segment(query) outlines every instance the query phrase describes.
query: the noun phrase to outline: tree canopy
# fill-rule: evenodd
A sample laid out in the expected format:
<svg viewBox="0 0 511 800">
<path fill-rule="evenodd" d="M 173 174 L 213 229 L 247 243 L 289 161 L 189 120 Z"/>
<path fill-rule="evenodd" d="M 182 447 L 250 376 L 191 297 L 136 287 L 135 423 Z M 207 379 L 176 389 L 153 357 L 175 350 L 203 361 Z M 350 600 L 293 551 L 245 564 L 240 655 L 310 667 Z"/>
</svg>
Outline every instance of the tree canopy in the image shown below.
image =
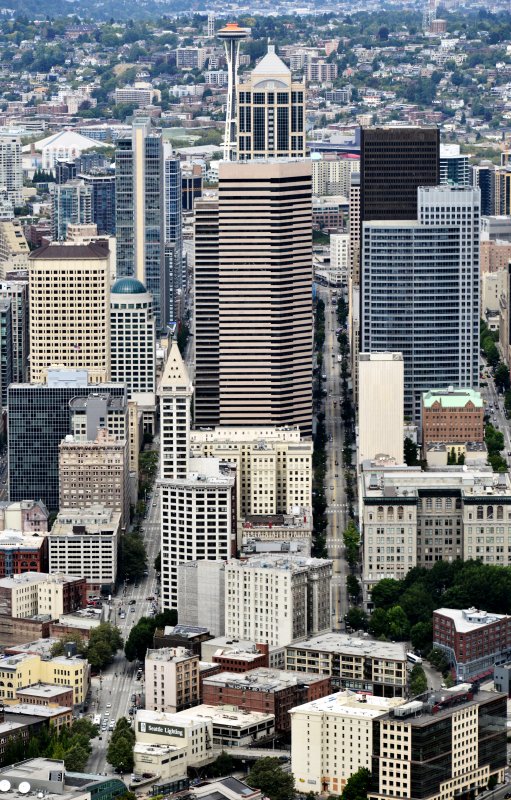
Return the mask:
<svg viewBox="0 0 511 800">
<path fill-rule="evenodd" d="M 166 609 L 152 618 L 146 617 L 142 617 L 132 629 L 125 644 L 125 654 L 128 661 L 132 661 L 136 659 L 144 661 L 147 649 L 153 646 L 153 638 L 155 630 L 169 625 L 175 625 L 177 622 L 177 612 L 172 609 Z"/>
<path fill-rule="evenodd" d="M 254 764 L 247 778 L 247 782 L 250 787 L 260 789 L 265 796 L 272 800 L 294 800 L 295 789 L 293 775 L 290 773 L 283 772 L 279 758 L 264 757 L 257 760 Z"/>
</svg>

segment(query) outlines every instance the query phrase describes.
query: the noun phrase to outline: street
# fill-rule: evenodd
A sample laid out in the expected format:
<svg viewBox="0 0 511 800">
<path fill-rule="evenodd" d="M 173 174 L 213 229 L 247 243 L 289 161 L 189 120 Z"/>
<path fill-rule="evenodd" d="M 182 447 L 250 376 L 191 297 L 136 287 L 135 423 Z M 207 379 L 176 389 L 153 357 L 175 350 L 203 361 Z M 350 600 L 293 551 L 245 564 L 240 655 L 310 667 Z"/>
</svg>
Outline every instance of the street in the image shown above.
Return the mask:
<svg viewBox="0 0 511 800">
<path fill-rule="evenodd" d="M 158 490 L 154 489 L 148 500 L 148 512 L 142 526 L 143 536 L 147 552 L 148 576 L 134 583 L 128 583 L 125 588 L 119 587 L 117 595 L 113 600 L 112 621 L 118 625 L 124 640 L 128 638 L 131 628 L 143 616 L 148 616 L 151 604 L 147 597 L 156 596 L 157 579 L 154 567 L 154 561 L 160 550 L 160 511 Z M 141 694 L 143 702 L 144 685 L 143 680 L 136 681 L 137 664 L 126 661 L 123 651 L 118 651 L 113 664 L 92 680 L 92 701 L 89 706 L 89 715 L 101 714 L 102 720 L 115 721 L 123 716 L 129 718 L 128 712 L 132 703 L 131 698 L 132 694 Z M 89 759 L 87 769 L 94 774 L 113 771 L 105 759 L 111 733 L 103 730 L 92 742 L 93 750 Z M 123 620 L 119 614 L 121 603 L 126 615 Z M 133 600 L 133 605 L 128 604 Z"/>
<path fill-rule="evenodd" d="M 487 383 L 487 387 L 481 387 L 481 394 L 485 403 L 485 411 L 489 414 L 491 424 L 504 434 L 504 450 L 503 457 L 510 463 L 511 459 L 508 455 L 511 451 L 511 438 L 509 422 L 504 413 L 504 396 L 498 393 L 496 389 L 493 377 L 488 369 L 488 376 L 483 380 Z M 487 369 L 483 363 L 480 370 Z"/>
<path fill-rule="evenodd" d="M 325 335 L 323 372 L 326 376 L 323 385 L 327 393 L 324 404 L 325 424 L 327 439 L 327 466 L 325 482 L 325 492 L 327 500 L 327 518 L 328 522 L 326 544 L 329 558 L 333 560 L 332 594 L 332 629 L 338 631 L 342 629 L 342 620 L 348 609 L 348 599 L 346 585 L 348 566 L 343 556 L 343 542 L 342 535 L 347 523 L 347 508 L 343 474 L 342 455 L 344 437 L 340 409 L 341 404 L 340 391 L 341 382 L 340 373 L 340 365 L 338 361 L 339 349 L 336 333 L 337 324 L 336 301 L 332 305 L 332 289 L 318 285 L 318 295 L 325 303 Z"/>
</svg>

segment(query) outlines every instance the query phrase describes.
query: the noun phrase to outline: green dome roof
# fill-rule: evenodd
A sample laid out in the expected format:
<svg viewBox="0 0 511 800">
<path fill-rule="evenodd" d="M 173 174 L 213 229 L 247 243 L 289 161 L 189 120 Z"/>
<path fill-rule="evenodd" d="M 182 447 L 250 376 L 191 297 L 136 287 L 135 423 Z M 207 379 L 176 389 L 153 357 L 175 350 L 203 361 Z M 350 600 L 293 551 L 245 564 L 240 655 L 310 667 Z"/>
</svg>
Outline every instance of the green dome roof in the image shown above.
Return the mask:
<svg viewBox="0 0 511 800">
<path fill-rule="evenodd" d="M 147 291 L 143 284 L 135 278 L 131 277 L 123 277 L 116 281 L 111 290 L 111 294 L 145 294 Z"/>
</svg>

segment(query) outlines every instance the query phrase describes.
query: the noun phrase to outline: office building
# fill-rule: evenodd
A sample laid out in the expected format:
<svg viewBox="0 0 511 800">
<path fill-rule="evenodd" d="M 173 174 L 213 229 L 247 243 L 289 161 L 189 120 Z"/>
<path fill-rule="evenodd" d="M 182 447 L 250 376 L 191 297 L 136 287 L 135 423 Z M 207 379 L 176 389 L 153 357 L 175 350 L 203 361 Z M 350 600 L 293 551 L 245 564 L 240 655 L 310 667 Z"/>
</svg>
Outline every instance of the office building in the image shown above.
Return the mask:
<svg viewBox="0 0 511 800">
<path fill-rule="evenodd" d="M 222 636 L 225 632 L 225 561 L 196 560 L 178 564 L 177 570 L 178 584 L 178 618 L 183 625 L 196 627 L 203 626 L 210 632 L 211 636 Z"/>
<path fill-rule="evenodd" d="M 6 299 L 10 301 L 12 351 L 12 375 L 11 382 L 23 383 L 28 377 L 29 333 L 28 279 L 20 278 L 0 281 L 0 298 Z"/>
<path fill-rule="evenodd" d="M 14 207 L 23 206 L 23 179 L 22 156 L 21 142 L 19 137 L 6 134 L 0 134 L 0 186 L 5 190 L 7 197 L 12 203 Z"/>
<path fill-rule="evenodd" d="M 342 691 L 322 698 L 309 701 L 290 710 L 291 728 L 291 769 L 297 788 L 320 794 L 339 794 L 344 788 L 349 777 L 363 767 L 371 772 L 373 748 L 373 720 L 403 703 L 402 699 L 381 697 L 349 691 Z"/>
<path fill-rule="evenodd" d="M 145 663 L 145 708 L 149 710 L 171 713 L 175 713 L 200 703 L 199 657 L 184 648 L 172 648 L 150 649 L 146 652 Z"/>
<path fill-rule="evenodd" d="M 66 508 L 60 511 L 48 536 L 49 572 L 58 571 L 81 575 L 86 579 L 88 596 L 98 596 L 101 592 L 109 594 L 113 592 L 117 576 L 117 562 L 118 550 L 121 533 L 121 513 L 104 506 L 99 505 L 86 508 Z"/>
<path fill-rule="evenodd" d="M 182 225 L 182 183 L 181 162 L 179 157 L 173 154 L 170 143 L 164 143 L 163 147 L 164 169 L 164 217 L 165 266 L 167 286 L 169 297 L 169 314 L 168 321 L 172 322 L 180 320 L 183 314 L 187 285 L 186 262 L 183 258 Z"/>
<path fill-rule="evenodd" d="M 81 798 L 94 796 L 98 800 L 107 800 L 122 796 L 125 785 L 119 778 L 111 776 L 107 777 L 82 773 L 66 772 L 66 768 L 63 760 L 37 757 L 4 768 L 0 771 L 1 779 L 9 781 L 11 787 L 10 791 L 6 793 L 5 800 L 14 800 L 19 795 L 18 788 L 23 782 L 29 782 L 34 792 L 45 792 L 60 796 L 60 800 L 77 800 Z"/>
<path fill-rule="evenodd" d="M 507 763 L 506 746 L 506 696 L 488 692 L 473 694 L 468 684 L 461 684 L 450 689 L 432 692 L 418 700 L 400 706 L 374 721 L 373 738 L 372 778 L 367 800 L 388 800 L 389 796 L 405 798 L 409 800 L 440 800 L 444 798 L 471 797 L 487 786 L 491 778 L 498 783 L 503 782 Z"/>
<path fill-rule="evenodd" d="M 332 233 L 330 237 L 330 270 L 329 274 L 331 284 L 335 286 L 348 286 L 348 277 L 350 273 L 350 241 L 349 234 L 345 233 Z"/>
<path fill-rule="evenodd" d="M 32 617 L 38 615 L 49 615 L 49 619 L 58 619 L 60 615 L 71 612 L 83 607 L 86 598 L 84 578 L 58 572 L 51 574 L 31 571 L 3 577 L 0 581 L 0 617 L 20 619 Z"/>
<path fill-rule="evenodd" d="M 351 176 L 355 173 L 359 174 L 360 164 L 360 160 L 356 157 L 335 157 L 322 155 L 318 153 L 311 153 L 312 173 L 312 187 L 313 195 L 317 196 L 338 195 L 346 197 L 350 197 L 351 181 Z"/>
<path fill-rule="evenodd" d="M 129 456 L 127 439 L 120 440 L 105 428 L 99 428 L 95 440 L 76 441 L 72 435 L 66 436 L 59 446 L 59 506 L 61 510 L 69 508 L 89 508 L 93 506 L 102 505 L 121 514 L 121 527 L 127 529 L 130 519 Z"/>
<path fill-rule="evenodd" d="M 162 604 L 164 608 L 178 608 L 178 589 L 177 568 L 179 563 L 198 560 L 218 561 L 227 559 L 235 549 L 236 505 L 234 490 L 234 478 L 229 467 L 223 467 L 217 458 L 189 458 L 189 442 L 193 388 L 176 341 L 172 341 L 170 351 L 159 387 L 161 428 L 160 481 L 162 556 Z"/>
<path fill-rule="evenodd" d="M 149 119 L 143 118 L 134 120 L 131 136 L 117 141 L 116 158 L 116 205 L 117 277 L 134 277 L 147 287 L 153 298 L 157 329 L 164 329 L 168 321 L 168 287 L 165 273 L 164 242 L 164 184 L 163 151 L 161 136 L 151 131 Z"/>
<path fill-rule="evenodd" d="M 86 185 L 80 180 L 74 180 L 65 184 L 55 184 L 53 188 L 52 199 L 51 226 L 51 236 L 54 241 L 64 241 L 67 237 L 67 225 L 72 224 L 89 224 L 93 223 L 92 214 L 92 192 L 91 187 Z"/>
<path fill-rule="evenodd" d="M 297 704 L 306 703 L 325 697 L 331 693 L 331 683 L 329 677 L 301 674 L 266 668 L 248 670 L 242 674 L 226 672 L 221 672 L 204 679 L 202 700 L 206 705 L 231 706 L 246 711 L 264 712 L 273 714 L 275 718 L 275 728 L 277 733 L 289 733 L 291 728 L 290 710 Z"/>
<path fill-rule="evenodd" d="M 209 430 L 197 429 L 190 432 L 190 446 L 192 454 L 197 457 L 213 457 L 236 464 L 237 474 L 238 515 L 241 521 L 249 516 L 261 516 L 291 514 L 295 508 L 310 508 L 312 504 L 312 442 L 303 438 L 298 427 L 262 427 L 217 427 Z"/>
<path fill-rule="evenodd" d="M 0 398 L 3 408 L 7 405 L 8 386 L 12 383 L 13 375 L 13 351 L 12 328 L 12 318 L 11 299 L 0 297 Z"/>
<path fill-rule="evenodd" d="M 488 216 L 495 214 L 495 165 L 489 161 L 483 161 L 478 165 L 473 165 L 469 167 L 470 175 L 470 185 L 479 188 L 481 193 L 481 215 Z"/>
<path fill-rule="evenodd" d="M 102 173 L 98 171 L 91 173 L 79 173 L 78 178 L 83 181 L 84 185 L 90 187 L 91 193 L 91 222 L 97 226 L 97 233 L 100 235 L 115 236 L 116 231 L 115 222 L 116 218 L 115 213 L 115 194 L 116 182 L 115 175 L 111 172 Z"/>
<path fill-rule="evenodd" d="M 360 279 L 360 213 L 360 174 L 358 171 L 351 174 L 349 197 L 349 225 L 350 247 L 350 256 L 351 276 L 355 285 L 358 286 Z"/>
<path fill-rule="evenodd" d="M 239 27 L 238 23 L 228 23 L 217 32 L 217 37 L 224 42 L 227 70 L 229 74 L 228 84 L 223 157 L 225 161 L 230 161 L 236 158 L 237 131 L 237 103 L 238 71 L 240 48 L 241 42 L 247 38 L 249 31 Z"/>
<path fill-rule="evenodd" d="M 399 467 L 372 462 L 363 471 L 359 493 L 361 526 L 364 544 L 362 578 L 365 591 L 369 594 L 373 585 L 383 578 L 402 579 L 415 566 L 430 568 L 437 562 L 475 559 L 484 563 L 506 566 L 511 562 L 511 536 L 505 534 L 504 522 L 511 519 L 511 484 L 506 473 L 493 473 L 490 467 L 464 467 L 434 468 L 423 472 L 419 467 Z M 495 537 L 495 525 L 502 528 Z M 400 530 L 396 536 L 396 524 Z"/>
<path fill-rule="evenodd" d="M 311 166 L 307 161 L 277 161 L 269 162 L 221 163 L 219 170 L 219 306 L 218 345 L 213 341 L 210 346 L 219 348 L 219 421 L 221 425 L 245 425 L 248 419 L 251 425 L 299 425 L 303 434 L 310 435 L 312 424 L 312 393 L 311 386 L 312 340 L 310 330 L 311 308 Z M 201 309 L 196 308 L 198 327 Z M 277 242 L 274 230 L 279 230 Z"/>
<path fill-rule="evenodd" d="M 126 383 L 129 398 L 135 398 L 139 395 L 150 396 L 145 398 L 149 404 L 155 405 L 156 377 L 156 326 L 151 295 L 137 279 L 130 277 L 117 279 L 112 287 L 110 297 L 110 334 L 111 356 L 111 378 L 113 383 Z"/>
<path fill-rule="evenodd" d="M 75 160 L 67 161 L 58 161 L 55 165 L 55 183 L 59 185 L 64 184 L 77 178 L 77 165 Z"/>
<path fill-rule="evenodd" d="M 407 665 L 405 644 L 399 643 L 368 640 L 338 633 L 329 633 L 308 640 L 286 646 L 285 670 L 331 676 L 333 688 L 347 689 L 359 692 L 367 692 L 379 697 L 405 697 L 407 689 Z"/>
<path fill-rule="evenodd" d="M 202 196 L 203 186 L 203 176 L 201 164 L 195 164 L 188 162 L 181 163 L 182 185 L 182 209 L 185 211 L 192 211 L 194 208 L 194 201 Z"/>
<path fill-rule="evenodd" d="M 274 45 L 269 44 L 267 53 L 252 71 L 247 80 L 237 86 L 238 99 L 237 146 L 239 160 L 266 159 L 276 157 L 305 157 L 306 151 L 305 126 L 305 116 L 306 94 L 304 81 L 294 81 L 290 69 L 276 54 Z"/>
<path fill-rule="evenodd" d="M 439 182 L 439 130 L 434 128 L 388 126 L 388 127 L 361 128 L 360 188 L 360 211 L 361 221 L 392 220 L 416 220 L 418 208 L 417 203 L 417 187 L 436 186 Z"/>
<path fill-rule="evenodd" d="M 24 533 L 20 530 L 11 530 L 7 529 L 0 532 L 0 577 L 16 575 L 28 572 L 47 572 L 47 537 L 43 536 Z"/>
<path fill-rule="evenodd" d="M 186 775 L 187 765 L 193 767 L 204 765 L 214 760 L 212 728 L 212 719 L 204 717 L 189 717 L 144 709 L 139 709 L 136 714 L 135 720 L 136 748 L 139 744 L 152 745 L 167 745 L 184 758 L 184 775 Z"/>
<path fill-rule="evenodd" d="M 402 353 L 360 353 L 359 360 L 358 456 L 359 464 L 368 459 L 372 459 L 379 455 L 391 456 L 398 464 L 403 463 L 404 423 L 403 408 L 404 386 L 404 367 Z"/>
<path fill-rule="evenodd" d="M 433 645 L 444 653 L 448 662 L 455 672 L 456 681 L 474 681 L 492 677 L 494 665 L 508 662 L 511 655 L 511 616 L 489 613 L 475 608 L 461 609 L 440 608 L 433 612 Z"/>
<path fill-rule="evenodd" d="M 6 273 L 12 271 L 28 270 L 28 260 L 30 249 L 24 234 L 22 225 L 18 219 L 0 221 L 0 270 L 2 279 L 5 278 Z"/>
<path fill-rule="evenodd" d="M 481 393 L 471 389 L 449 387 L 445 390 L 431 390 L 423 394 L 422 407 L 422 429 L 423 445 L 425 449 L 429 443 L 440 442 L 447 444 L 453 443 L 484 442 L 484 408 Z"/>
<path fill-rule="evenodd" d="M 439 183 L 445 185 L 445 184 L 463 186 L 470 186 L 470 177 L 469 156 L 460 153 L 460 145 L 452 144 L 441 144 L 439 156 Z"/>
<path fill-rule="evenodd" d="M 494 177 L 494 214 L 497 215 L 509 216 L 511 213 L 511 165 L 495 168 Z"/>
<path fill-rule="evenodd" d="M 226 709 L 203 704 L 180 712 L 175 715 L 176 721 L 185 720 L 195 721 L 205 719 L 210 721 L 212 726 L 212 743 L 218 748 L 243 748 L 255 746 L 259 743 L 269 742 L 273 739 L 275 732 L 275 716 L 265 712 L 250 712 L 233 709 Z"/>
<path fill-rule="evenodd" d="M 249 639 L 266 642 L 271 646 L 282 647 L 296 641 L 330 629 L 330 582 L 332 574 L 332 562 L 326 559 L 304 558 L 293 556 L 269 556 L 251 558 L 244 562 L 232 560 L 227 563 L 225 577 L 225 621 L 226 635 L 233 639 Z"/>
<path fill-rule="evenodd" d="M 42 383 L 46 381 L 48 368 L 52 366 L 63 366 L 71 368 L 88 370 L 91 383 L 100 383 L 108 380 L 110 372 L 110 290 L 109 251 L 103 242 L 97 242 L 86 245 L 49 244 L 31 253 L 29 275 L 30 299 L 30 378 L 32 383 Z"/>
<path fill-rule="evenodd" d="M 87 397 L 94 392 L 102 392 L 122 399 L 126 409 L 126 386 L 111 384 L 93 387 L 87 383 L 87 372 L 77 373 L 71 370 L 50 371 L 48 385 L 11 384 L 8 391 L 9 421 L 8 452 L 9 474 L 9 497 L 11 501 L 22 501 L 30 497 L 40 498 L 51 512 L 59 508 L 59 478 L 58 463 L 60 442 L 72 432 L 70 403 L 74 398 Z M 95 438 L 98 426 L 90 437 Z"/>
<path fill-rule="evenodd" d="M 421 394 L 429 389 L 451 385 L 474 387 L 479 383 L 479 193 L 477 189 L 442 186 L 418 188 L 419 214 L 417 220 L 363 222 L 361 351 L 366 352 L 390 351 L 402 353 L 404 362 L 405 417 L 420 421 Z"/>
</svg>

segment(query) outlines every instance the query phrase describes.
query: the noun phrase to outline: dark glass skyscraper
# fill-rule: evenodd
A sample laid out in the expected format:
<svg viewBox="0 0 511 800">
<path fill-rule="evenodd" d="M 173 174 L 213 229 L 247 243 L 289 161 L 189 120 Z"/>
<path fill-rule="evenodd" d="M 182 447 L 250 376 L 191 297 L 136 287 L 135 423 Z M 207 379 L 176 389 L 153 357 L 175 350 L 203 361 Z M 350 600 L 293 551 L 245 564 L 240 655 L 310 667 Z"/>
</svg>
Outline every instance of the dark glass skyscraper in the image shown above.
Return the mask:
<svg viewBox="0 0 511 800">
<path fill-rule="evenodd" d="M 98 234 L 105 235 L 115 235 L 115 175 L 112 173 L 98 173 L 96 174 L 80 174 L 79 178 L 83 180 L 85 184 L 91 187 L 92 195 L 92 222 L 97 225 Z"/>
<path fill-rule="evenodd" d="M 171 144 L 164 143 L 164 200 L 165 222 L 165 254 L 166 278 L 168 286 L 169 306 L 168 321 L 176 321 L 182 316 L 182 306 L 186 291 L 186 263 L 183 259 L 182 234 L 182 180 L 180 159 L 172 154 Z"/>
</svg>

